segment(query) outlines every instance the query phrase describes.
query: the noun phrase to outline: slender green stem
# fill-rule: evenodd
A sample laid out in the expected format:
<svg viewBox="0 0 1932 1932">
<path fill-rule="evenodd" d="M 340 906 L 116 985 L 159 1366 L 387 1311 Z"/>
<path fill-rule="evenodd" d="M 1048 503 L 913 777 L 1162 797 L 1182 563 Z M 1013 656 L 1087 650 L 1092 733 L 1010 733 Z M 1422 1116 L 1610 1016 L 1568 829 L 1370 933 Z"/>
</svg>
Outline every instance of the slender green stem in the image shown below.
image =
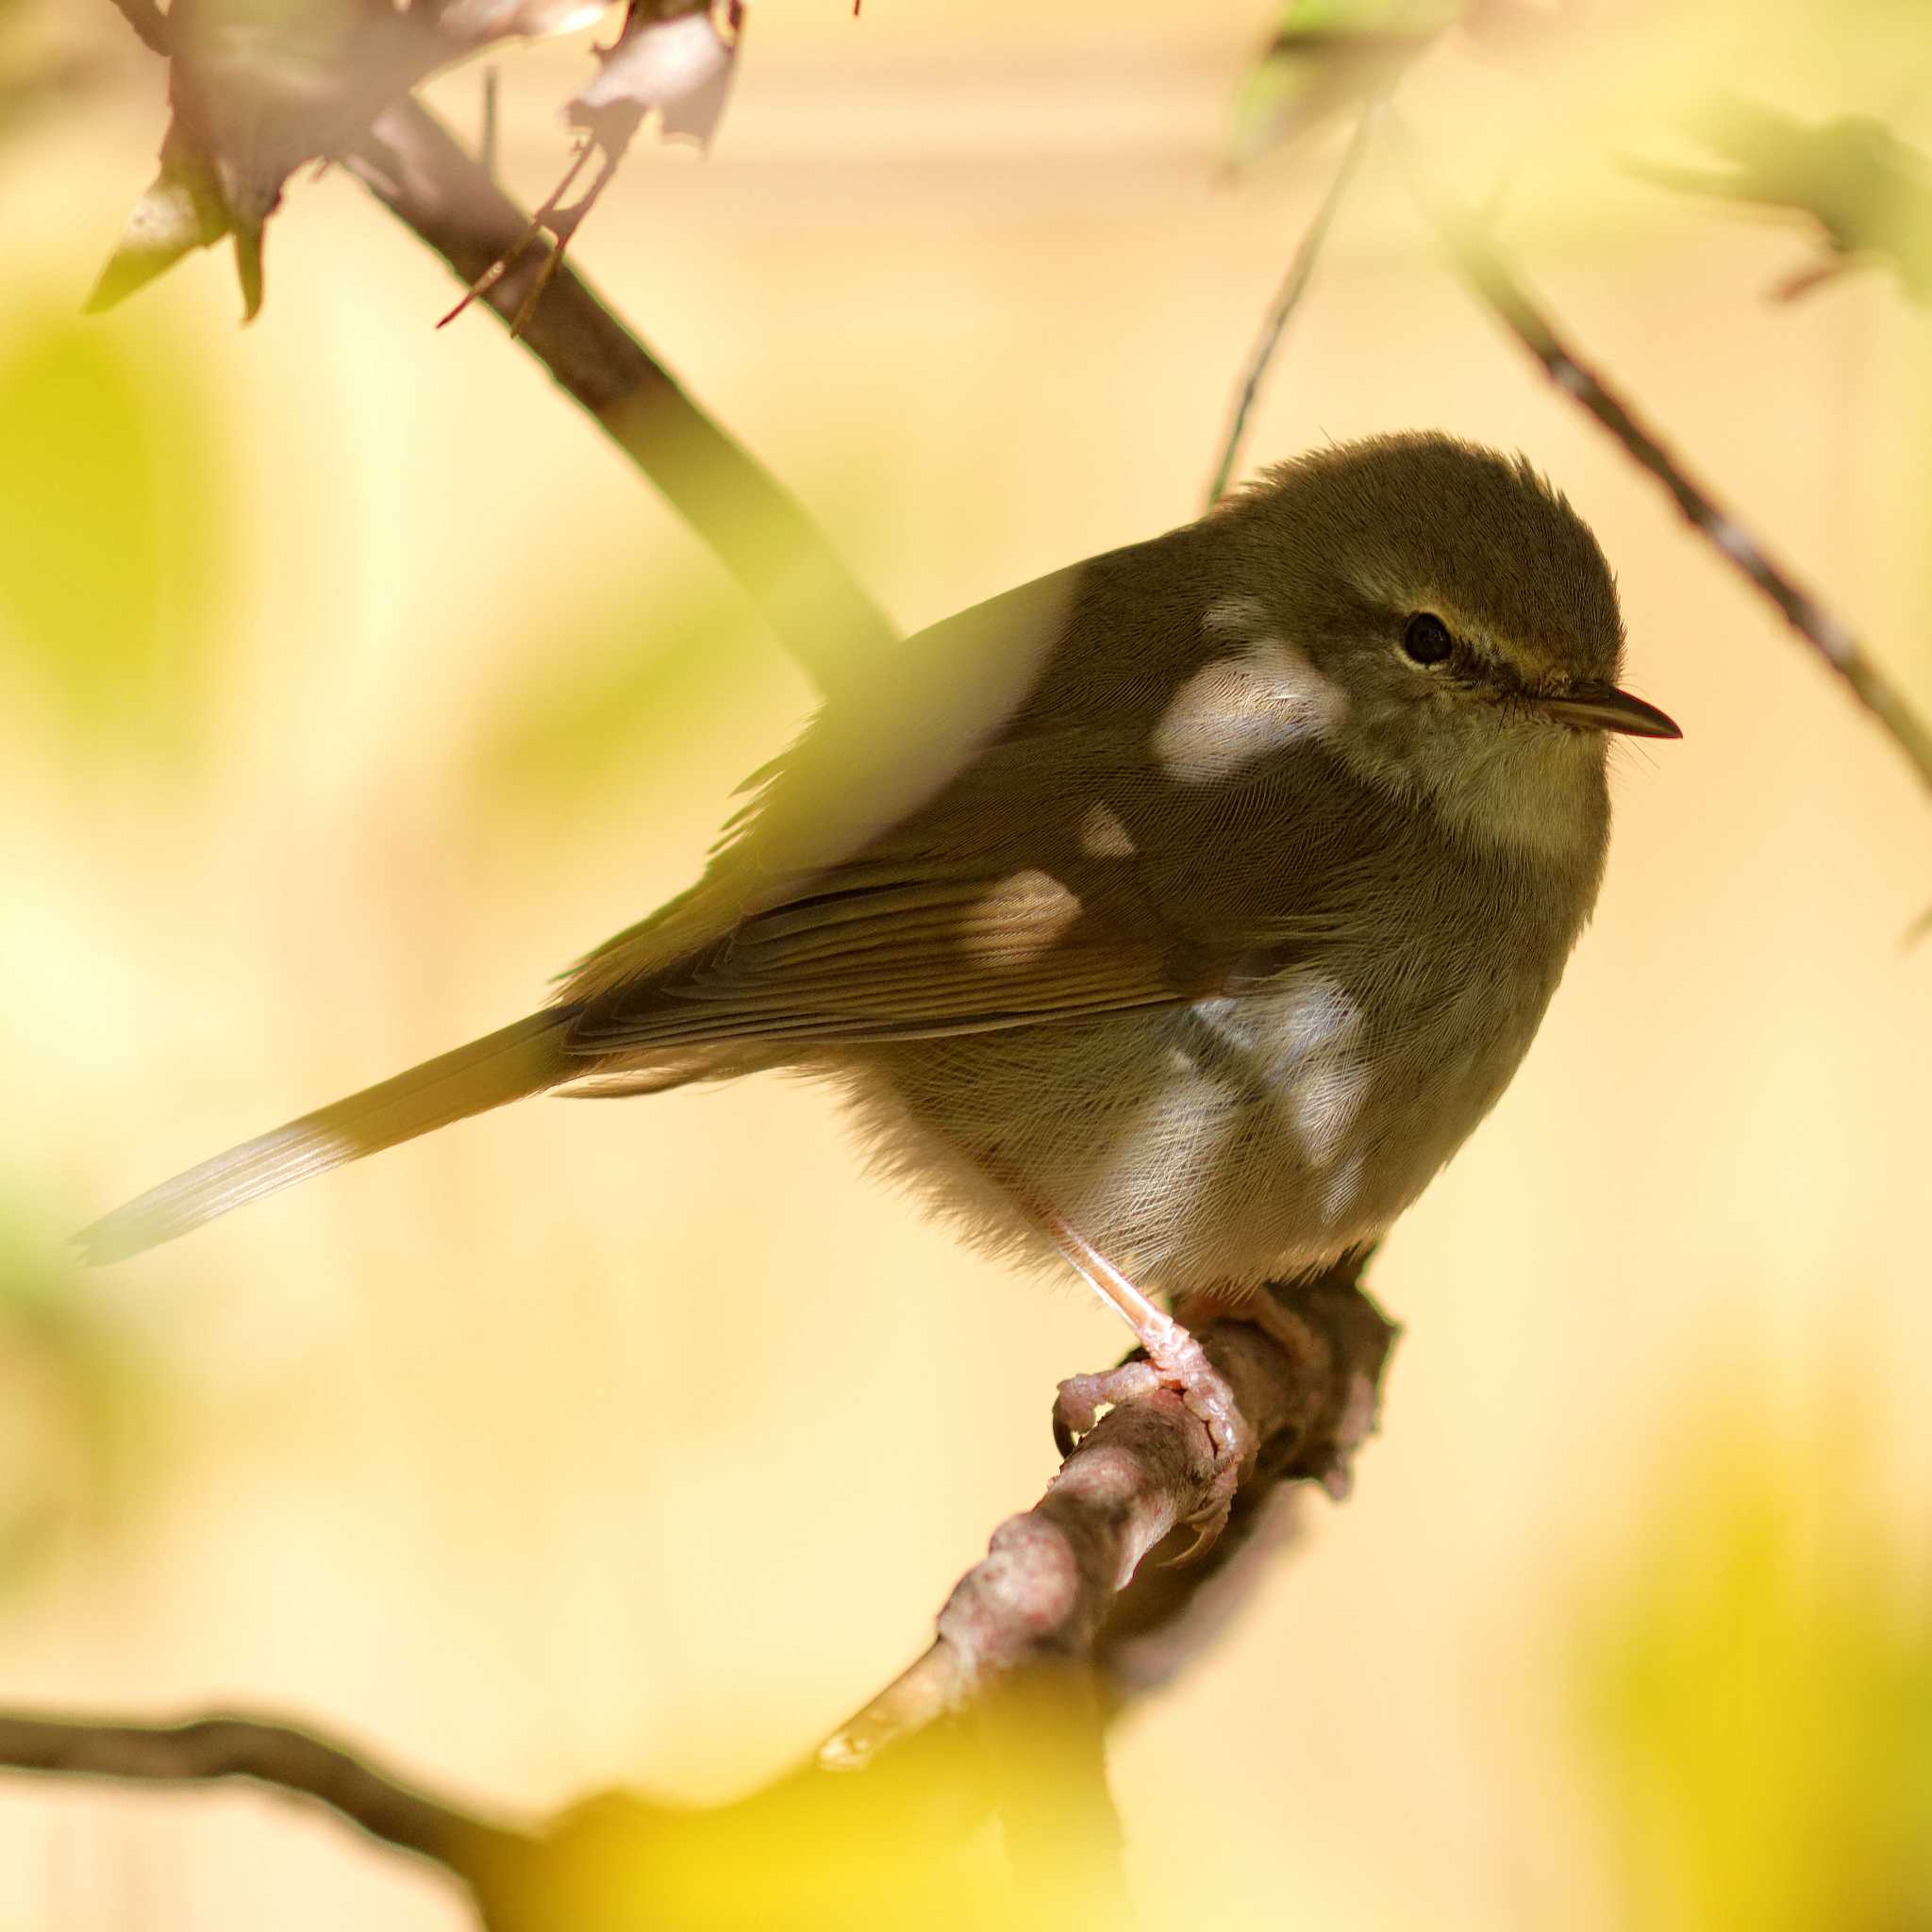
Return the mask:
<svg viewBox="0 0 1932 1932">
<path fill-rule="evenodd" d="M 1249 422 L 1262 385 L 1291 319 L 1309 286 L 1319 255 L 1347 191 L 1366 153 L 1375 108 L 1371 105 L 1357 124 L 1318 210 L 1302 238 L 1256 342 L 1224 434 L 1221 457 L 1207 496 L 1208 507 L 1222 499 L 1233 479 Z"/>
<path fill-rule="evenodd" d="M 1932 791 L 1932 733 L 1858 637 L 1770 554 L 1735 514 L 1691 475 L 1653 429 L 1587 360 L 1533 296 L 1487 231 L 1446 199 L 1429 181 L 1406 136 L 1396 137 L 1417 205 L 1443 240 L 1465 282 L 1543 368 L 1555 387 L 1591 415 L 1668 493 L 1683 516 L 1721 558 L 1775 608 L 1788 625 L 1840 677 L 1910 762 L 1923 784 Z"/>
</svg>

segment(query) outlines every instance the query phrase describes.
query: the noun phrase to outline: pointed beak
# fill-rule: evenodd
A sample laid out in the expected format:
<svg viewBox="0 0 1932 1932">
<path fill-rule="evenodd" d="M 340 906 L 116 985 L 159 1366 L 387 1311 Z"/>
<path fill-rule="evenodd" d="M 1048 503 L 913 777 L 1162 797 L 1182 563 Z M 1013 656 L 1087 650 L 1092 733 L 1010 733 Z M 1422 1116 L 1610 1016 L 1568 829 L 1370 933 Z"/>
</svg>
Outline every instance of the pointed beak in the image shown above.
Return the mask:
<svg viewBox="0 0 1932 1932">
<path fill-rule="evenodd" d="M 1577 727 L 1648 738 L 1681 739 L 1681 729 L 1667 714 L 1634 695 L 1611 686 L 1577 687 L 1563 694 L 1538 697 L 1536 708 L 1551 719 Z"/>
</svg>

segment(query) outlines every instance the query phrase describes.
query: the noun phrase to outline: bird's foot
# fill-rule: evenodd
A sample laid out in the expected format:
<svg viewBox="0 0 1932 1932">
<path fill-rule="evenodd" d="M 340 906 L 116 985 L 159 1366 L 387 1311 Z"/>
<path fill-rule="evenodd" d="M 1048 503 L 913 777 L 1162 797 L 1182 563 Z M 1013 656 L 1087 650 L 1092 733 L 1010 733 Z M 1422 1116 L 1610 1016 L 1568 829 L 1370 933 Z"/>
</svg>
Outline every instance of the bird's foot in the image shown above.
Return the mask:
<svg viewBox="0 0 1932 1932">
<path fill-rule="evenodd" d="M 1064 1457 L 1094 1426 L 1102 1410 L 1166 1390 L 1178 1395 L 1183 1405 L 1206 1428 L 1214 1460 L 1212 1482 L 1203 1506 L 1186 1524 L 1195 1531 L 1195 1541 L 1178 1561 L 1190 1560 L 1219 1539 L 1242 1476 L 1253 1465 L 1258 1445 L 1255 1431 L 1240 1408 L 1232 1390 L 1188 1328 L 1165 1316 L 1141 1335 L 1144 1358 L 1132 1358 L 1110 1371 L 1075 1375 L 1060 1383 L 1053 1417 L 1056 1441 Z"/>
</svg>

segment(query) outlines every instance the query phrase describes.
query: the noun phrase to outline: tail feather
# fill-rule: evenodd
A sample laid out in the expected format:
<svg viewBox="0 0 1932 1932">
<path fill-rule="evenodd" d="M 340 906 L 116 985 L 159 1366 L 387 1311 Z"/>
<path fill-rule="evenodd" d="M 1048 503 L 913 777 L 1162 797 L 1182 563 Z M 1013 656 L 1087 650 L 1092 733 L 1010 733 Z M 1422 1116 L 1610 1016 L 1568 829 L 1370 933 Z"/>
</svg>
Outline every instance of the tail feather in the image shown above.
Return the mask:
<svg viewBox="0 0 1932 1932">
<path fill-rule="evenodd" d="M 118 1261 L 172 1240 L 230 1210 L 350 1161 L 556 1084 L 571 1072 L 561 1037 L 574 1010 L 566 1007 L 541 1011 L 206 1160 L 110 1212 L 76 1236 L 85 1259 L 92 1265 Z"/>
</svg>

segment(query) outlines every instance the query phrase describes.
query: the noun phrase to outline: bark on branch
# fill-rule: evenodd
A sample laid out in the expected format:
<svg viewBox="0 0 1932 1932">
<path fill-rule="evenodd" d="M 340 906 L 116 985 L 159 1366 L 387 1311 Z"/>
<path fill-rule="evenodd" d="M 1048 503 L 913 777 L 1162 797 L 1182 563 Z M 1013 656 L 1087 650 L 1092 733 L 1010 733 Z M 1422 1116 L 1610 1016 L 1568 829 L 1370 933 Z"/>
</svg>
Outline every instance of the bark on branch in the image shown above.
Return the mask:
<svg viewBox="0 0 1932 1932">
<path fill-rule="evenodd" d="M 897 633 L 884 612 L 845 566 L 796 498 L 689 395 L 666 369 L 568 264 L 557 267 L 516 338 L 688 522 L 749 593 L 788 650 L 823 689 L 896 642 Z M 529 244 L 529 221 L 421 103 L 409 98 L 382 112 L 345 164 L 383 205 L 447 262 L 467 287 L 508 256 L 511 265 L 477 296 L 507 324 L 516 320 L 548 253 Z"/>
<path fill-rule="evenodd" d="M 996 1530 L 990 1554 L 950 1593 L 932 1651 L 871 1704 L 812 1764 L 737 1804 L 691 1812 L 607 1792 L 527 1831 L 425 1793 L 363 1757 L 287 1725 L 234 1715 L 164 1726 L 0 1714 L 0 1767 L 152 1783 L 242 1778 L 325 1805 L 378 1840 L 437 1863 L 468 1888 L 490 1932 L 617 1932 L 617 1927 L 701 1928 L 983 1924 L 992 1909 L 1042 1926 L 1116 1902 L 1118 1827 L 1107 1797 L 1100 1749 L 1104 1722 L 1202 1647 L 1252 1586 L 1281 1521 L 1282 1483 L 1307 1477 L 1340 1494 L 1353 1452 L 1370 1430 L 1394 1330 L 1360 1290 L 1354 1262 L 1310 1283 L 1271 1291 L 1266 1304 L 1204 1324 L 1199 1336 L 1263 1441 L 1220 1543 L 1194 1562 L 1170 1563 L 1212 1485 L 1212 1459 L 1203 1425 L 1164 1390 L 1123 1403 L 1072 1450 L 1037 1506 Z M 970 1830 L 997 1813 L 1023 1886 L 992 1896 L 986 1878 L 946 1862 Z"/>
<path fill-rule="evenodd" d="M 987 1557 L 960 1580 L 941 1611 L 933 1647 L 824 1745 L 821 1761 L 833 1768 L 858 1765 L 895 1740 L 974 1703 L 995 1678 L 1023 1669 L 1089 1659 L 1107 1669 L 1108 1629 L 1123 1637 L 1135 1609 L 1129 1589 L 1148 1557 L 1171 1539 L 1192 1541 L 1185 1527 L 1209 1508 L 1216 1472 L 1207 1428 L 1171 1391 L 1159 1390 L 1113 1409 L 1069 1455 L 1040 1502 L 995 1531 Z M 1380 1379 L 1395 1332 L 1357 1286 L 1360 1262 L 1353 1259 L 1310 1283 L 1263 1291 L 1252 1314 L 1228 1314 L 1202 1324 L 1196 1335 L 1261 1441 L 1257 1472 L 1241 1490 L 1241 1518 L 1230 1523 L 1223 1562 L 1235 1554 L 1264 1490 L 1285 1477 L 1312 1477 L 1339 1495 L 1345 1491 L 1351 1456 L 1373 1425 Z M 1174 1573 L 1188 1595 L 1208 1577 L 1184 1561 Z"/>
</svg>

